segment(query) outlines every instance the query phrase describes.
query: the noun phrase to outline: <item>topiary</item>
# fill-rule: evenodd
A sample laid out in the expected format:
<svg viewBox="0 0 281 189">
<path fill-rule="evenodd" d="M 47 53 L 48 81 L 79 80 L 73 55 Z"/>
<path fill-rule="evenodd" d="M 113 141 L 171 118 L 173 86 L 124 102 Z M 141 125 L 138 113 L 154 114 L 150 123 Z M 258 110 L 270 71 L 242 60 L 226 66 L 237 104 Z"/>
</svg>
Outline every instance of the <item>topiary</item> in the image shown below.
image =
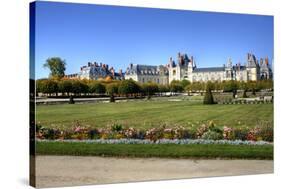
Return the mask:
<svg viewBox="0 0 281 189">
<path fill-rule="evenodd" d="M 71 97 L 70 95 L 69 104 L 75 104 L 75 102 L 72 95 Z"/>
<path fill-rule="evenodd" d="M 206 88 L 205 96 L 204 97 L 203 104 L 215 104 L 211 89 L 211 85 L 208 81 Z"/>
</svg>

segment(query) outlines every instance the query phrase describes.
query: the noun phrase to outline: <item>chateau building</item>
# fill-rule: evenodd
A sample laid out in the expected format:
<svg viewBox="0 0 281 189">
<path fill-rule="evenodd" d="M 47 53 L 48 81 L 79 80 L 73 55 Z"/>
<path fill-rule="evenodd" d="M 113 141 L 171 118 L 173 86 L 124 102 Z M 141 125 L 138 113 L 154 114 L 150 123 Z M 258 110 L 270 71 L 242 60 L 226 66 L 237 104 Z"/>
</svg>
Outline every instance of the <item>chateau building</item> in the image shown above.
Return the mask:
<svg viewBox="0 0 281 189">
<path fill-rule="evenodd" d="M 119 70 L 119 72 L 115 72 L 114 68 L 112 67 L 108 68 L 110 67 L 106 64 L 101 64 L 103 63 L 98 64 L 97 62 L 87 62 L 89 63 L 85 66 L 80 67 L 80 72 L 79 72 L 76 74 L 72 74 L 65 76 L 68 78 L 73 78 L 86 79 L 95 80 L 104 79 L 108 77 L 110 77 L 115 80 L 122 80 L 124 79 L 124 75 L 122 72 L 122 70 Z"/>
<path fill-rule="evenodd" d="M 165 84 L 170 83 L 174 80 L 188 80 L 191 82 L 224 81 L 225 80 L 250 81 L 250 80 L 254 81 L 262 79 L 272 79 L 272 71 L 269 65 L 268 58 L 263 59 L 261 58 L 259 62 L 253 54 L 248 53 L 246 59 L 245 65 L 241 65 L 240 63 L 233 65 L 231 59 L 228 60 L 226 65 L 219 67 L 197 68 L 193 56 L 189 57 L 185 54 L 178 53 L 177 60 L 177 65 L 171 56 L 169 63 L 165 66 L 156 66 L 140 65 L 130 64 L 126 71 L 125 75 L 125 79 L 129 79 L 131 78 L 136 81 L 143 83 L 150 81 L 160 84 Z"/>
<path fill-rule="evenodd" d="M 165 85 L 170 83 L 174 80 L 188 80 L 192 82 L 223 81 L 227 80 L 248 81 L 252 80 L 253 81 L 265 79 L 272 79 L 273 77 L 272 71 L 270 67 L 268 58 L 257 60 L 254 54 L 248 53 L 246 57 L 246 61 L 243 66 L 239 63 L 233 65 L 231 59 L 228 59 L 227 63 L 220 67 L 213 67 L 197 68 L 193 56 L 188 57 L 187 54 L 178 53 L 177 58 L 177 63 L 170 57 L 168 64 L 164 66 L 164 65 L 155 66 L 151 65 L 130 64 L 125 73 L 123 73 L 120 69 L 119 72 L 115 72 L 114 68 L 102 63 L 98 64 L 97 62 L 88 62 L 87 65 L 80 68 L 80 72 L 74 74 L 66 75 L 67 78 L 74 78 L 95 80 L 104 79 L 109 77 L 116 80 L 131 79 L 141 83 L 152 82 Z"/>
<path fill-rule="evenodd" d="M 138 82 L 143 83 L 150 82 L 148 81 L 154 82 L 158 84 L 164 84 L 164 85 L 169 83 L 168 77 L 169 71 L 168 73 L 168 68 L 165 66 L 159 65 L 161 66 L 142 65 L 130 64 L 125 73 L 125 79 L 130 79 L 130 78 Z"/>
</svg>

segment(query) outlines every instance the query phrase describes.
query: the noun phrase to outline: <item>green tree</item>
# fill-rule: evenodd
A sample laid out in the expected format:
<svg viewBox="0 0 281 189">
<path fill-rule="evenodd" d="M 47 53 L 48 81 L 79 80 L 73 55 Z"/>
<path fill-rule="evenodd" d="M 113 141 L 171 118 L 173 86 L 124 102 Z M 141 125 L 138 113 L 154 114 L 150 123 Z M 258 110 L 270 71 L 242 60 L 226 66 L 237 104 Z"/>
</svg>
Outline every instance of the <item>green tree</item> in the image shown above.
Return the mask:
<svg viewBox="0 0 281 189">
<path fill-rule="evenodd" d="M 111 84 L 107 84 L 106 87 L 106 92 L 110 97 L 110 102 L 115 102 L 115 94 L 119 93 L 118 92 L 118 84 L 114 83 L 109 83 Z"/>
<path fill-rule="evenodd" d="M 50 79 L 45 79 L 47 80 L 42 80 L 41 82 L 41 86 L 39 87 L 42 93 L 48 94 L 49 96 L 54 93 L 56 93 L 56 97 L 57 96 L 58 90 L 58 85 L 57 81 Z"/>
<path fill-rule="evenodd" d="M 248 83 L 244 81 L 241 81 L 239 84 L 239 88 L 243 90 L 243 95 L 242 96 L 243 98 L 247 98 L 247 92 L 249 88 Z"/>
<path fill-rule="evenodd" d="M 214 104 L 214 99 L 212 93 L 212 83 L 208 82 L 207 82 L 205 95 L 204 97 L 203 104 Z"/>
<path fill-rule="evenodd" d="M 81 93 L 87 93 L 88 91 L 88 86 L 83 82 L 79 80 L 73 80 L 72 83 L 72 92 L 76 95 L 81 95 Z"/>
<path fill-rule="evenodd" d="M 173 80 L 170 84 L 170 88 L 171 92 L 183 92 L 184 88 L 182 87 L 181 82 L 177 80 Z"/>
<path fill-rule="evenodd" d="M 184 89 L 189 85 L 192 83 L 188 80 L 183 79 L 185 80 L 180 81 L 180 83 L 183 89 Z"/>
<path fill-rule="evenodd" d="M 252 92 L 252 95 L 256 95 L 257 87 L 257 82 L 255 81 L 250 81 L 249 83 L 249 87 Z"/>
<path fill-rule="evenodd" d="M 58 88 L 60 92 L 64 94 L 65 93 L 67 93 L 67 96 L 69 96 L 69 93 L 72 92 L 72 82 L 69 80 L 62 80 L 58 82 Z"/>
<path fill-rule="evenodd" d="M 163 94 L 161 93 L 169 92 L 170 90 L 168 85 L 158 85 L 158 88 L 161 95 Z"/>
<path fill-rule="evenodd" d="M 231 81 L 226 81 L 222 82 L 222 87 L 224 92 L 232 92 L 232 95 L 234 99 L 237 93 L 238 87 L 238 82 L 234 80 L 229 80 Z"/>
<path fill-rule="evenodd" d="M 104 85 L 99 82 L 93 82 L 95 83 L 90 83 L 89 88 L 89 92 L 92 93 L 101 94 L 105 93 L 106 89 Z"/>
<path fill-rule="evenodd" d="M 159 91 L 158 85 L 154 83 L 148 82 L 149 83 L 145 83 L 142 85 L 142 89 L 145 94 L 146 94 L 148 99 L 152 98 L 151 97 L 151 95 L 152 95 Z"/>
<path fill-rule="evenodd" d="M 120 94 L 128 96 L 130 94 L 135 94 L 140 92 L 140 87 L 136 82 L 131 79 L 127 80 L 125 80 L 121 81 L 121 82 L 118 89 L 118 93 L 120 93 Z"/>
<path fill-rule="evenodd" d="M 45 82 L 43 81 L 47 79 L 38 79 L 37 81 L 36 79 L 36 93 L 39 93 L 43 92 L 44 83 Z"/>
<path fill-rule="evenodd" d="M 50 76 L 53 78 L 60 78 L 64 77 L 65 73 L 64 73 L 66 68 L 66 64 L 65 60 L 63 60 L 59 57 L 50 57 L 52 58 L 48 58 L 43 66 L 44 68 L 48 68 L 50 71 Z"/>
</svg>

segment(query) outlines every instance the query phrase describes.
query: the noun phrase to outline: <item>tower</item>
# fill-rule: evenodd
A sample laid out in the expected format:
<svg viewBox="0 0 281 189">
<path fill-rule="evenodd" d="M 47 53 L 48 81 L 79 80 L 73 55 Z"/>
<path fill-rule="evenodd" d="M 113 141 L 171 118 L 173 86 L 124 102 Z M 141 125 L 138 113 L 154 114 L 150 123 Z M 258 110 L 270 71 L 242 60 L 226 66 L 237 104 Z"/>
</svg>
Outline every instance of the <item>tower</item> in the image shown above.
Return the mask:
<svg viewBox="0 0 281 189">
<path fill-rule="evenodd" d="M 247 53 L 247 61 L 246 65 L 247 75 L 247 80 L 250 80 L 255 81 L 259 79 L 260 72 L 259 68 L 260 68 L 257 62 L 256 58 L 253 54 L 249 53 Z"/>
<path fill-rule="evenodd" d="M 192 57 L 191 55 L 190 60 L 188 63 L 188 80 L 191 82 L 193 82 L 193 72 L 194 66 L 193 55 Z"/>
<path fill-rule="evenodd" d="M 231 58 L 229 58 L 225 68 L 225 80 L 232 80 L 233 78 L 233 70 Z"/>
</svg>

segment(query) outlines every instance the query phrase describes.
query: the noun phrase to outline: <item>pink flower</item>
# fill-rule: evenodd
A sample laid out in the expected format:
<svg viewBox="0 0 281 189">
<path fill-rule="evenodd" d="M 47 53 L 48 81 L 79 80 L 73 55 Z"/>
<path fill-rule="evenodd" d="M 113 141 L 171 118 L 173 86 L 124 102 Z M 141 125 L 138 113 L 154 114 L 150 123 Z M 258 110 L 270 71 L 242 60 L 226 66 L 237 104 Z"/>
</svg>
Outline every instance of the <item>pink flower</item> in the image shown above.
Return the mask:
<svg viewBox="0 0 281 189">
<path fill-rule="evenodd" d="M 74 131 L 77 132 L 79 132 L 81 129 L 79 125 L 78 127 L 76 127 Z"/>
</svg>

